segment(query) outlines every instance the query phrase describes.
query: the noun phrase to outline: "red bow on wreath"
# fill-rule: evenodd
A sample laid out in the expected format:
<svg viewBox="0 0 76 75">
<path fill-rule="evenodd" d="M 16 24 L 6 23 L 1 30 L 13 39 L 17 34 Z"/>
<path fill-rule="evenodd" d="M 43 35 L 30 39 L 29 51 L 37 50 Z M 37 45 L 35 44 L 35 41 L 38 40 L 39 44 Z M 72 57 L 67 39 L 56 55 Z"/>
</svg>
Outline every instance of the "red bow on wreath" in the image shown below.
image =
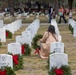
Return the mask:
<svg viewBox="0 0 76 75">
<path fill-rule="evenodd" d="M 64 73 L 62 69 L 56 69 L 55 71 L 56 75 L 63 75 L 63 73 Z"/>
<path fill-rule="evenodd" d="M 24 51 L 25 47 L 23 44 L 21 47 L 22 54 L 26 53 L 25 52 L 25 49 Z"/>
<path fill-rule="evenodd" d="M 6 75 L 6 70 L 2 71 L 1 69 L 0 71 L 0 75 Z"/>
<path fill-rule="evenodd" d="M 13 56 L 13 60 L 15 65 L 18 65 L 18 55 L 11 55 Z"/>
<path fill-rule="evenodd" d="M 39 50 L 41 49 L 37 48 L 34 53 L 35 55 L 36 53 L 40 54 Z"/>
<path fill-rule="evenodd" d="M 6 32 L 6 39 L 8 36 L 9 35 L 7 31 Z"/>
</svg>

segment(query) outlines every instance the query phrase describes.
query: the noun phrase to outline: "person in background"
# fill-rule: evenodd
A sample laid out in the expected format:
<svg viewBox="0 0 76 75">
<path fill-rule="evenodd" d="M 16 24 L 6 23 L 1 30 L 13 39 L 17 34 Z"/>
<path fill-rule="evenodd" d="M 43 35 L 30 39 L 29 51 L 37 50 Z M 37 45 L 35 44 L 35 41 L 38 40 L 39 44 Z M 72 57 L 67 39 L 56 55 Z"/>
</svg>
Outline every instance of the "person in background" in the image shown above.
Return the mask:
<svg viewBox="0 0 76 75">
<path fill-rule="evenodd" d="M 52 15 L 53 9 L 50 3 L 49 5 L 49 10 L 48 8 L 49 18 L 49 23 L 51 23 Z"/>
<path fill-rule="evenodd" d="M 52 25 L 51 24 L 48 28 L 48 30 L 44 33 L 43 37 L 39 40 L 40 42 L 41 47 L 40 50 L 40 57 L 43 58 L 48 58 L 48 57 L 50 53 L 50 45 L 53 41 L 54 42 L 58 41 L 57 34 L 55 32 L 55 27 Z"/>
<path fill-rule="evenodd" d="M 70 10 L 69 15 L 69 19 L 72 19 L 72 10 Z"/>
<path fill-rule="evenodd" d="M 65 10 L 63 6 L 61 6 L 61 8 L 59 10 L 59 17 L 60 15 L 59 23 L 61 23 L 61 18 L 63 18 L 64 22 L 67 23 L 67 22 L 64 15 L 65 14 Z"/>
</svg>

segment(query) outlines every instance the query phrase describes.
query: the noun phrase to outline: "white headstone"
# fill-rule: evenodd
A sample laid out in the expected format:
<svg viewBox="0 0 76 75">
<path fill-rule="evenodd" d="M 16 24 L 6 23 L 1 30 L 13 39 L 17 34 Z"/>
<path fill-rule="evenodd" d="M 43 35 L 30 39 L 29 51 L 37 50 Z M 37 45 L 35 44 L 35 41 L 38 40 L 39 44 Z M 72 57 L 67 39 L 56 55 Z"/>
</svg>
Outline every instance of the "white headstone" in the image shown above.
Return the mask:
<svg viewBox="0 0 76 75">
<path fill-rule="evenodd" d="M 0 20 L 0 28 L 4 27 L 3 26 L 3 20 Z"/>
<path fill-rule="evenodd" d="M 8 44 L 8 52 L 14 54 L 21 54 L 19 55 L 23 54 L 21 52 L 21 44 L 19 43 L 12 43 Z"/>
<path fill-rule="evenodd" d="M 73 36 L 76 37 L 76 22 L 73 29 Z"/>
<path fill-rule="evenodd" d="M 6 66 L 13 68 L 13 60 L 11 55 L 5 54 L 0 54 L 0 68 Z"/>
<path fill-rule="evenodd" d="M 30 16 L 28 14 L 26 18 L 29 18 Z"/>
<path fill-rule="evenodd" d="M 0 28 L 0 36 L 1 42 L 6 42 L 6 33 L 5 28 Z"/>
<path fill-rule="evenodd" d="M 50 69 L 55 68 L 55 67 L 60 68 L 62 66 L 68 65 L 68 55 L 64 53 L 52 53 L 54 54 L 50 54 L 50 61 L 49 59 L 50 64 L 48 65 L 50 65 Z"/>
<path fill-rule="evenodd" d="M 54 42 L 50 44 L 50 53 L 56 52 L 61 53 L 63 52 L 64 54 L 64 43 L 60 42 Z"/>
<path fill-rule="evenodd" d="M 16 36 L 16 42 L 21 44 L 25 44 L 26 38 L 24 36 L 20 35 L 21 36 Z"/>
</svg>

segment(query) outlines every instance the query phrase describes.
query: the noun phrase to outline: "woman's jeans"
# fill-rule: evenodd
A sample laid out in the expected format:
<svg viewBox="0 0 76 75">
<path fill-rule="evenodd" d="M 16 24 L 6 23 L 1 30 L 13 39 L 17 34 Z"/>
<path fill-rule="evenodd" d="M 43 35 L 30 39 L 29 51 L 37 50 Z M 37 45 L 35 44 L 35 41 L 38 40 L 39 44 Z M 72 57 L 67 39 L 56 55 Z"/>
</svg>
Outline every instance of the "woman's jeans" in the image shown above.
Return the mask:
<svg viewBox="0 0 76 75">
<path fill-rule="evenodd" d="M 49 23 L 51 23 L 52 15 L 49 14 Z"/>
<path fill-rule="evenodd" d="M 65 19 L 64 15 L 62 16 L 60 16 L 59 23 L 61 23 L 61 18 L 63 18 L 64 22 L 67 23 L 66 19 Z"/>
</svg>

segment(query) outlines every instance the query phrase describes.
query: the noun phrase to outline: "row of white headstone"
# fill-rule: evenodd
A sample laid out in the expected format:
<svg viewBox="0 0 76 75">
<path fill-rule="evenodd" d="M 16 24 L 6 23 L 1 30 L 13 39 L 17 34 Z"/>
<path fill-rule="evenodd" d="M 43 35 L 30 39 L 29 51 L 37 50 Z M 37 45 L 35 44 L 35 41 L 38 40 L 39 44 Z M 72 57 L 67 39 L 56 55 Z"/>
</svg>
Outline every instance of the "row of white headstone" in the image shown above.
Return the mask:
<svg viewBox="0 0 76 75">
<path fill-rule="evenodd" d="M 9 19 L 11 19 L 13 17 L 9 15 L 11 14 L 8 14 L 5 18 L 4 16 L 4 20 Z"/>
<path fill-rule="evenodd" d="M 6 30 L 9 30 L 13 35 L 15 31 L 19 30 L 22 26 L 22 20 L 20 19 L 18 20 L 17 20 L 11 23 L 4 26 L 3 21 L 4 20 L 0 20 L 0 36 L 1 42 L 6 42 Z"/>
<path fill-rule="evenodd" d="M 22 32 L 22 35 L 16 37 L 16 42 L 12 43 L 9 43 L 7 49 L 8 47 L 7 51 L 8 49 L 8 53 L 17 54 L 22 55 L 22 51 L 21 47 L 24 41 L 24 45 L 26 43 L 30 45 L 32 41 L 33 38 L 37 32 L 37 31 L 40 25 L 39 22 L 39 20 L 37 19 L 29 25 L 26 29 L 26 30 Z M 34 28 L 34 29 L 33 30 L 33 28 Z M 21 38 L 22 37 L 24 38 Z M 29 44 L 29 42 L 30 42 L 30 43 Z"/>
<path fill-rule="evenodd" d="M 32 40 L 35 35 L 37 32 L 40 26 L 40 22 L 39 19 L 35 19 L 23 32 L 22 31 L 22 35 L 16 36 L 16 42 L 23 44 L 26 44 L 24 43 L 29 44 L 29 46 L 31 46 Z"/>
<path fill-rule="evenodd" d="M 51 26 L 52 24 L 55 28 L 55 31 L 58 37 L 58 41 L 62 41 L 62 37 L 61 37 L 59 29 L 57 24 L 56 19 L 52 19 L 51 22 Z"/>
<path fill-rule="evenodd" d="M 4 66 L 7 66 L 13 68 L 13 58 L 12 58 L 12 55 L 9 55 L 9 54 L 0 54 L 0 68 L 4 67 Z M 3 28 L 0 29 L 1 30 L 0 32 L 0 34 L 3 34 L 1 35 L 2 36 L 2 39 L 4 37 L 5 34 L 3 33 L 3 29 L 5 33 L 5 30 L 9 30 L 10 27 L 10 31 L 12 32 L 12 28 L 13 28 L 13 31 L 16 31 L 16 30 L 20 29 L 21 26 L 22 26 L 22 21 L 21 20 L 18 20 L 14 22 L 5 26 L 3 26 Z M 8 44 L 8 47 L 7 47 L 8 49 L 7 49 L 9 53 L 12 53 L 12 54 L 20 54 L 21 55 L 21 44 L 20 43 L 10 43 L 10 44 Z M 4 40 L 2 41 L 3 42 Z M 16 22 L 18 22 L 16 23 Z M 1 32 L 2 31 L 2 33 Z M 16 25 L 17 25 L 17 26 Z M 14 29 L 15 28 L 15 29 Z M 2 29 L 2 30 L 1 29 Z M 14 33 L 13 33 L 14 34 Z M 3 35 L 3 36 L 2 35 Z"/>
<path fill-rule="evenodd" d="M 72 19 L 69 19 L 68 21 L 69 25 L 71 25 L 73 29 L 73 36 L 76 37 L 76 21 Z"/>
<path fill-rule="evenodd" d="M 57 68 L 55 67 L 60 68 L 62 66 L 68 65 L 68 55 L 64 53 L 64 43 L 60 41 L 56 42 L 54 42 L 50 44 L 50 49 L 49 62 L 49 67 L 50 71 L 52 68 Z M 56 24 L 57 25 L 56 23 L 54 19 L 52 23 L 54 25 L 53 23 L 55 23 L 56 25 L 55 24 L 56 27 L 55 28 L 59 29 L 57 27 Z"/>
</svg>

